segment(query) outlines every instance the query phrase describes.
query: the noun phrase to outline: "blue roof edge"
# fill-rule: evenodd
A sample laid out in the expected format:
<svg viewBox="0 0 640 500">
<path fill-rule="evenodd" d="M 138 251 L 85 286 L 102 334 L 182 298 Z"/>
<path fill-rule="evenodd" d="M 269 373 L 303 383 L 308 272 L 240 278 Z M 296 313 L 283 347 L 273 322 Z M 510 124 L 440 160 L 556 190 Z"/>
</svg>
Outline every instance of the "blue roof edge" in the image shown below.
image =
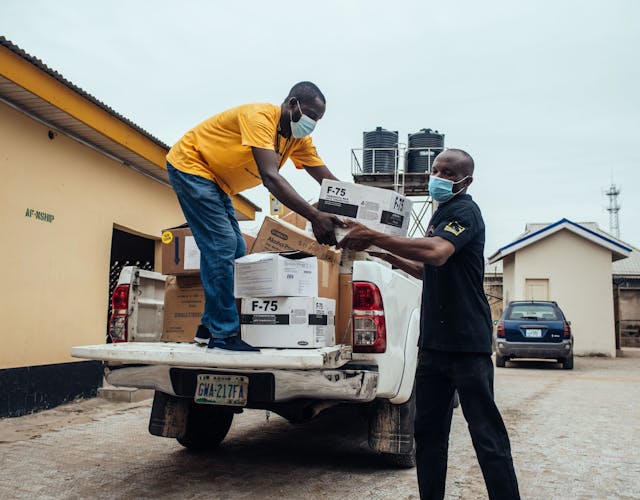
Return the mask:
<svg viewBox="0 0 640 500">
<path fill-rule="evenodd" d="M 572 221 L 566 218 L 562 218 L 556 222 L 549 225 L 523 237 L 500 248 L 492 256 L 492 257 L 515 245 L 520 243 L 562 224 L 567 223 L 587 232 L 616 246 L 627 252 L 631 252 L 632 249 L 612 239 L 606 237 L 594 231 Z"/>
</svg>

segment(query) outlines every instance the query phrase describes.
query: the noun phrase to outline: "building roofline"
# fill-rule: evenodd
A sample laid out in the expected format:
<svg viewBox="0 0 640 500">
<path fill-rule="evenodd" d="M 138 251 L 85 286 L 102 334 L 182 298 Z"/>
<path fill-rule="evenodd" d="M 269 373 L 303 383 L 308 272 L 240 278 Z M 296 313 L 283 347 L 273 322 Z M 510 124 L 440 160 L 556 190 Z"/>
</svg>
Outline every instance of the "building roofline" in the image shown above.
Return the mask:
<svg viewBox="0 0 640 500">
<path fill-rule="evenodd" d="M 489 264 L 493 263 L 516 251 L 544 238 L 562 229 L 568 229 L 580 236 L 585 237 L 594 243 L 599 244 L 607 248 L 617 255 L 618 259 L 626 257 L 632 252 L 632 248 L 623 245 L 614 239 L 605 236 L 565 218 L 563 218 L 558 221 L 522 237 L 500 248 L 487 259 Z M 590 237 L 585 235 L 579 233 L 587 233 Z M 606 244 L 598 241 L 603 240 Z"/>
<path fill-rule="evenodd" d="M 139 157 L 141 162 L 148 166 L 134 169 L 142 173 L 147 168 L 152 177 L 167 185 L 166 156 L 169 146 L 148 132 L 120 114 L 49 67 L 39 59 L 31 55 L 4 37 L 0 35 L 0 77 L 40 100 L 48 106 L 58 109 L 73 119 L 96 132 L 119 147 L 124 148 Z M 260 207 L 240 194 L 231 197 L 235 208 L 250 220 L 255 219 L 255 213 L 262 211 Z M 12 105 L 30 116 L 34 114 L 17 102 Z M 133 166 L 131 162 L 123 159 L 124 165 Z M 114 154 L 107 149 L 103 151 L 108 156 Z M 78 138 L 77 134 L 70 134 L 74 138 Z M 156 168 L 158 173 L 152 173 Z M 100 145 L 95 148 L 101 150 Z"/>
<path fill-rule="evenodd" d="M 59 82 L 77 94 L 83 97 L 95 105 L 99 107 L 114 117 L 120 120 L 159 146 L 167 150 L 171 148 L 168 145 L 116 111 L 81 88 L 66 79 L 63 75 L 47 66 L 43 61 L 31 55 L 0 34 L 0 45 L 12 52 Z"/>
</svg>

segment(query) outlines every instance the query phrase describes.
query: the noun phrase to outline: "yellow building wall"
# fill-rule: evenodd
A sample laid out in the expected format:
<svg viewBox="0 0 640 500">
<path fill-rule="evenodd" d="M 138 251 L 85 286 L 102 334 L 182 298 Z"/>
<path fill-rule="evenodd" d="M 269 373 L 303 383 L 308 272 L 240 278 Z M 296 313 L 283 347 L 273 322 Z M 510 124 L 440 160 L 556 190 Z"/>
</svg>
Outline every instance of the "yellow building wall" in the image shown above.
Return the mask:
<svg viewBox="0 0 640 500">
<path fill-rule="evenodd" d="M 525 286 L 526 279 L 549 279 L 549 299 L 556 301 L 572 324 L 571 328 L 575 339 L 574 352 L 578 355 L 600 355 L 615 356 L 615 342 L 613 304 L 613 294 L 611 280 L 611 252 L 567 230 L 562 230 L 546 238 L 517 251 L 513 260 L 504 263 L 505 289 L 508 287 L 509 300 L 522 300 L 526 299 Z"/>
<path fill-rule="evenodd" d="M 108 308 L 108 296 L 111 238 L 114 225 L 137 234 L 158 239 L 161 230 L 185 221 L 172 189 L 61 134 L 49 140 L 47 127 L 0 103 L 0 224 L 3 234 L 0 256 L 3 280 L 0 304 L 0 369 L 77 361 L 69 356 L 70 348 L 75 345 L 104 343 Z M 36 218 L 36 211 L 49 215 L 49 221 Z M 156 251 L 156 267 L 161 262 Z"/>
</svg>

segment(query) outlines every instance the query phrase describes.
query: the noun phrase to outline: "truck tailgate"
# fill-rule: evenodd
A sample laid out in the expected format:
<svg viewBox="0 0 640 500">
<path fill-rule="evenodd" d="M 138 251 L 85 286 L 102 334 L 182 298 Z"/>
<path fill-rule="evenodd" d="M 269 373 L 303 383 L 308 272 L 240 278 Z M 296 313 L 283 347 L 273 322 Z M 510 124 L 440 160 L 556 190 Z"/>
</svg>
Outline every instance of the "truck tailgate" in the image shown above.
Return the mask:
<svg viewBox="0 0 640 500">
<path fill-rule="evenodd" d="M 129 364 L 161 365 L 218 368 L 261 369 L 304 369 L 337 368 L 351 360 L 352 347 L 344 344 L 316 349 L 272 349 L 262 348 L 260 353 L 226 352 L 218 349 L 210 350 L 195 344 L 163 342 L 130 342 L 72 347 L 71 353 L 73 357 Z"/>
</svg>

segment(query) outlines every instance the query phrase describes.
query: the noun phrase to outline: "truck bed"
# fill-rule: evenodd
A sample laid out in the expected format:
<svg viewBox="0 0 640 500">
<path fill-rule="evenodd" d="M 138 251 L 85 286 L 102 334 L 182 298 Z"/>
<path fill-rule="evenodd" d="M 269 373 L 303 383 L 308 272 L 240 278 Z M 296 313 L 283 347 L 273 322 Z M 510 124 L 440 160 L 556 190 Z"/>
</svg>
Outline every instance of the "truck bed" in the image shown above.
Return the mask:
<svg viewBox="0 0 640 500">
<path fill-rule="evenodd" d="M 272 349 L 264 348 L 259 352 L 227 352 L 216 349 L 210 351 L 205 347 L 187 343 L 157 342 L 130 342 L 72 347 L 71 353 L 72 357 L 103 361 L 111 363 L 163 365 L 208 368 L 265 369 L 310 369 L 339 368 L 351 360 L 352 346 L 340 344 L 335 346 L 315 349 Z"/>
</svg>

